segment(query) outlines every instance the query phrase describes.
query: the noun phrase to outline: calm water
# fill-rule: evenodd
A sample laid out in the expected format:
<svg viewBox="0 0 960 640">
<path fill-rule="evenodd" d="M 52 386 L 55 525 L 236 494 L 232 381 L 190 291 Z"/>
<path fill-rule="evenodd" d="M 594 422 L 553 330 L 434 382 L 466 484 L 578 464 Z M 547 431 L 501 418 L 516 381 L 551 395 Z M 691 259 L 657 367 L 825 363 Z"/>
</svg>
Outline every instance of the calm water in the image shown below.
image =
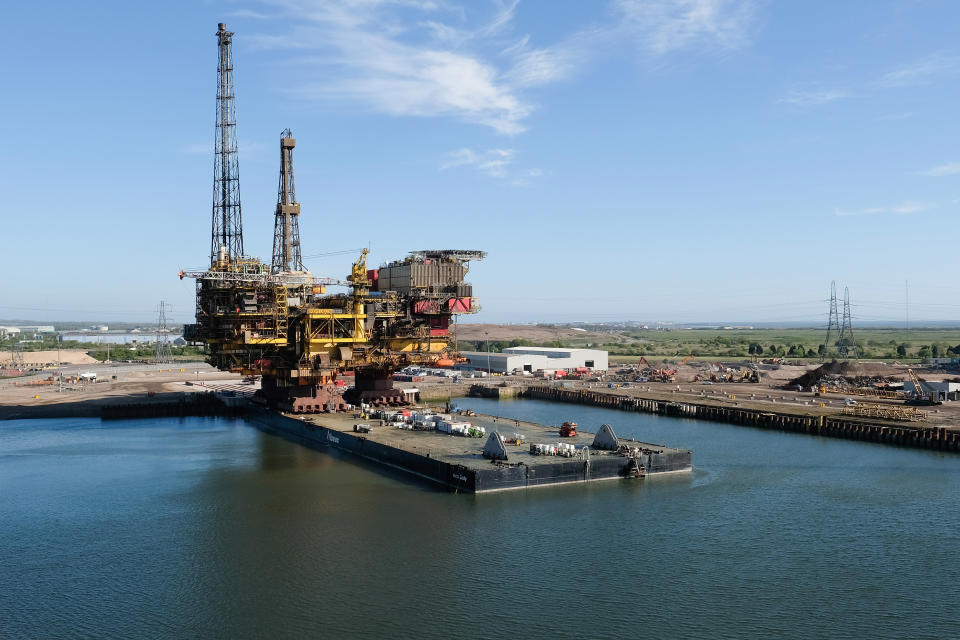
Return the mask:
<svg viewBox="0 0 960 640">
<path fill-rule="evenodd" d="M 452 495 L 342 455 L 307 450 L 236 421 L 202 419 L 113 422 L 94 420 L 0 422 L 0 636 L 12 638 L 252 638 L 301 637 L 730 638 L 958 638 L 960 457 L 537 401 L 500 402 L 470 399 L 459 404 L 487 412 L 554 423 L 572 418 L 588 429 L 608 421 L 623 435 L 694 450 L 695 471 L 689 475 L 476 496 Z"/>
</svg>

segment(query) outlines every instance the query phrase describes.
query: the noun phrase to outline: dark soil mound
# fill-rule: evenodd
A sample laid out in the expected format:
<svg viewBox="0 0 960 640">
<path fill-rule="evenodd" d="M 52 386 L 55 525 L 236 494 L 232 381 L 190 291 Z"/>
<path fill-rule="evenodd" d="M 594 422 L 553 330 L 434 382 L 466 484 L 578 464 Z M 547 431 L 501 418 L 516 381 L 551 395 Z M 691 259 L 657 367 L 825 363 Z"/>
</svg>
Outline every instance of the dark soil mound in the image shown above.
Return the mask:
<svg viewBox="0 0 960 640">
<path fill-rule="evenodd" d="M 833 360 L 790 381 L 789 385 L 800 385 L 804 387 L 811 387 L 825 379 L 833 379 L 842 378 L 851 379 L 863 377 L 861 372 L 857 364 L 847 361 L 841 361 Z"/>
</svg>

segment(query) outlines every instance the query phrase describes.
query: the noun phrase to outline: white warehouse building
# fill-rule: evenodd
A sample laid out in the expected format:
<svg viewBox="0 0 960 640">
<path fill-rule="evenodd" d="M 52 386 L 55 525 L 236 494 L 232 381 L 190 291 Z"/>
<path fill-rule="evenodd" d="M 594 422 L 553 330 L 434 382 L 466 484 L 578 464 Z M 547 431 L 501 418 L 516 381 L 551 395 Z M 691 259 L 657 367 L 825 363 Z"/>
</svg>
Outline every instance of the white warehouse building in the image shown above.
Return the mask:
<svg viewBox="0 0 960 640">
<path fill-rule="evenodd" d="M 924 394 L 936 391 L 939 401 L 954 401 L 960 399 L 960 383 L 945 381 L 924 381 L 923 383 L 928 388 L 923 390 Z M 913 382 L 908 380 L 904 382 L 904 391 L 910 394 L 915 394 L 915 386 Z"/>
<path fill-rule="evenodd" d="M 580 368 L 605 371 L 608 367 L 608 352 L 593 349 L 537 347 L 510 347 L 504 349 L 502 353 L 474 352 L 464 352 L 460 354 L 468 360 L 455 366 L 459 369 L 478 370 L 505 373 L 516 371 L 533 373 L 539 371 L 573 370 Z"/>
</svg>

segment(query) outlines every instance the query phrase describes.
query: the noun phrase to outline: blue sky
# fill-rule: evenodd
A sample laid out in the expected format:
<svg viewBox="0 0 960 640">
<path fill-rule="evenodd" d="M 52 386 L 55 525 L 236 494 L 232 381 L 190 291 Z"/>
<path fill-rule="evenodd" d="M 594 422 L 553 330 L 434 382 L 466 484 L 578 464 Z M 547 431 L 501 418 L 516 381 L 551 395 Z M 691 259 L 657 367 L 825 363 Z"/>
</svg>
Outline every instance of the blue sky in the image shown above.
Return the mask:
<svg viewBox="0 0 960 640">
<path fill-rule="evenodd" d="M 269 261 L 281 130 L 289 126 L 298 140 L 294 164 L 305 255 L 371 246 L 373 265 L 425 248 L 477 248 L 490 252 L 470 273 L 484 311 L 471 321 L 825 321 L 830 280 L 851 289 L 855 320 L 902 322 L 907 279 L 912 319 L 960 320 L 960 281 L 955 247 L 960 196 L 960 51 L 955 32 L 960 6 L 948 1 L 779 2 L 755 0 L 612 0 L 595 2 L 404 0 L 281 0 L 260 2 L 38 2 L 7 5 L 0 26 L 0 134 L 0 205 L 6 273 L 0 293 L 0 318 L 150 320 L 161 298 L 173 304 L 173 320 L 188 323 L 193 310 L 193 283 L 175 277 L 179 268 L 204 268 L 208 262 L 216 82 L 216 24 L 223 20 L 233 32 L 245 247 Z M 340 255 L 306 260 L 316 275 L 344 276 L 352 257 Z"/>
</svg>

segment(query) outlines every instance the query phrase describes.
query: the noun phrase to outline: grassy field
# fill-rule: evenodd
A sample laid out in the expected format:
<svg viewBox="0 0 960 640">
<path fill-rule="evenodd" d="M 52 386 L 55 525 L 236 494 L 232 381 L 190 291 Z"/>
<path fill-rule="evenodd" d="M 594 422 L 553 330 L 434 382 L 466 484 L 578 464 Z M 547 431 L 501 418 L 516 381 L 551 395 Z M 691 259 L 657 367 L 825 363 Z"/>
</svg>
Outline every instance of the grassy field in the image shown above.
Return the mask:
<svg viewBox="0 0 960 640">
<path fill-rule="evenodd" d="M 141 360 L 153 358 L 155 350 L 152 341 L 152 337 L 148 333 L 144 337 L 145 342 L 136 345 L 136 350 L 130 350 L 135 345 L 113 344 L 108 348 L 106 344 L 84 342 L 73 340 L 65 340 L 58 342 L 55 335 L 49 334 L 42 336 L 41 340 L 24 342 L 21 346 L 22 350 L 26 353 L 41 351 L 54 351 L 59 348 L 65 350 L 83 350 L 95 359 L 102 361 L 107 360 L 108 356 L 116 361 L 123 360 Z M 202 359 L 204 351 L 201 347 L 187 346 L 171 346 L 171 355 L 176 359 L 187 359 L 193 361 Z M 0 351 L 8 351 L 21 340 L 17 337 L 0 340 Z"/>
<path fill-rule="evenodd" d="M 754 354 L 762 358 L 780 357 L 801 360 L 820 360 L 820 352 L 826 336 L 824 329 L 703 329 L 643 330 L 602 334 L 594 333 L 581 339 L 570 337 L 541 343 L 537 346 L 589 347 L 607 350 L 620 361 L 638 360 L 642 356 L 664 358 L 680 358 L 691 356 L 699 359 L 720 358 L 747 358 Z M 862 358 L 905 362 L 930 357 L 951 357 L 960 354 L 960 329 L 911 329 L 909 333 L 902 329 L 870 329 L 855 329 L 854 335 Z M 490 349 L 495 352 L 511 344 L 506 341 L 491 341 Z M 461 349 L 487 349 L 483 342 L 469 344 L 461 343 Z M 827 351 L 827 358 L 835 354 L 837 347 L 831 346 Z"/>
</svg>

